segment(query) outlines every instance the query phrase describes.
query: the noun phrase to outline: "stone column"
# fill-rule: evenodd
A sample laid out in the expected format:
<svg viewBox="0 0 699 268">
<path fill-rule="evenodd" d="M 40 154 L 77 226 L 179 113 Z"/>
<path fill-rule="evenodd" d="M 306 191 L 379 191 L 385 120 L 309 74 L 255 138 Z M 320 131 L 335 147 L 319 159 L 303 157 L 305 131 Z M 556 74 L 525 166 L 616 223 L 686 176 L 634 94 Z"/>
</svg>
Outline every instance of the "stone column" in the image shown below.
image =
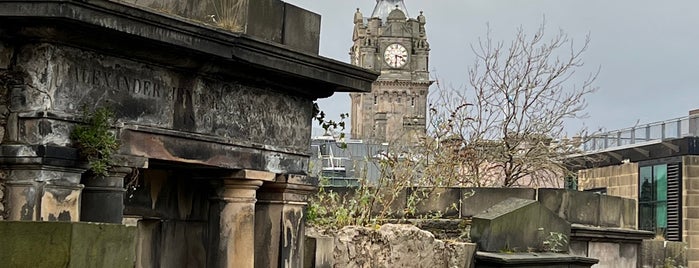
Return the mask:
<svg viewBox="0 0 699 268">
<path fill-rule="evenodd" d="M 255 223 L 258 228 L 255 235 L 255 267 L 262 268 L 293 267 L 303 267 L 303 257 L 305 230 L 305 209 L 308 197 L 316 191 L 317 179 L 301 175 L 279 175 L 274 182 L 265 182 L 258 192 L 259 201 L 256 207 Z"/>
<path fill-rule="evenodd" d="M 216 179 L 216 196 L 212 198 L 209 216 L 209 225 L 210 243 L 207 263 L 207 267 L 228 267 L 253 268 L 255 259 L 255 207 L 257 191 L 264 181 L 273 181 L 276 174 L 267 172 L 246 170 L 241 170 L 220 178 Z"/>
</svg>

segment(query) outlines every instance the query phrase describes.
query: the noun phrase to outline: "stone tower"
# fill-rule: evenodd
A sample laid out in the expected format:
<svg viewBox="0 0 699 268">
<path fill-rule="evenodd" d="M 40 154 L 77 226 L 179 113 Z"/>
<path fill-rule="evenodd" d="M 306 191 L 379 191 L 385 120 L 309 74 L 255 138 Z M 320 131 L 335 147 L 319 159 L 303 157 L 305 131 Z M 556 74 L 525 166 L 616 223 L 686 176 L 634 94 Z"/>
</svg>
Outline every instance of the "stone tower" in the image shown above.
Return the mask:
<svg viewBox="0 0 699 268">
<path fill-rule="evenodd" d="M 351 64 L 376 71 L 381 73 L 377 81 L 373 83 L 371 93 L 351 93 L 351 130 L 352 138 L 373 142 L 398 142 L 411 143 L 426 132 L 426 106 L 429 86 L 431 85 L 428 69 L 430 50 L 425 31 L 425 17 L 422 13 L 414 19 L 409 17 L 403 0 L 378 0 L 370 18 L 365 18 L 358 8 L 354 16 L 353 45 L 350 50 Z"/>
</svg>

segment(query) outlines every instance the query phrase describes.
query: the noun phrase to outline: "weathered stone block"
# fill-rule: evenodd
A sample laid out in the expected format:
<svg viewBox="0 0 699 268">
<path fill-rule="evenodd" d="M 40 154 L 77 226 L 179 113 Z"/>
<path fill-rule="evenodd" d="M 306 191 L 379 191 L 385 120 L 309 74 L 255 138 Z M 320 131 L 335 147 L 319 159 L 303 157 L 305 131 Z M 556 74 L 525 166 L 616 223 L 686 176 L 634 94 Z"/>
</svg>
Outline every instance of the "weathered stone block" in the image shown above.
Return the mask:
<svg viewBox="0 0 699 268">
<path fill-rule="evenodd" d="M 84 170 L 76 168 L 68 168 L 44 165 L 9 165 L 4 180 L 6 190 L 5 204 L 7 204 L 7 215 L 9 220 L 69 221 L 78 221 L 82 187 L 79 183 L 81 174 Z M 12 160 L 19 162 L 30 162 L 42 158 L 38 152 L 25 146 L 27 154 L 34 154 L 34 157 L 16 157 Z M 11 158 L 3 152 L 0 157 Z"/>
<path fill-rule="evenodd" d="M 332 237 L 328 236 L 316 235 L 311 236 L 306 236 L 305 239 L 304 264 L 303 265 L 304 268 L 332 268 L 335 262 L 333 253 L 334 247 L 334 242 Z"/>
<path fill-rule="evenodd" d="M 687 244 L 682 242 L 676 242 L 668 241 L 664 244 L 665 246 L 665 260 L 671 260 L 672 264 L 676 266 L 682 266 L 686 267 L 688 262 L 687 255 Z"/>
<path fill-rule="evenodd" d="M 491 207 L 509 198 L 516 198 L 534 200 L 536 197 L 536 189 L 518 188 L 464 188 L 462 191 L 462 196 L 461 213 L 462 217 L 469 217 L 478 214 Z"/>
<path fill-rule="evenodd" d="M 334 267 L 446 267 L 450 261 L 454 261 L 458 264 L 471 263 L 470 254 L 474 253 L 468 250 L 462 251 L 458 250 L 450 251 L 458 255 L 449 255 L 448 242 L 438 240 L 430 233 L 411 225 L 387 224 L 377 229 L 364 227 L 348 226 L 336 232 L 334 243 Z"/>
<path fill-rule="evenodd" d="M 285 14 L 283 41 L 284 44 L 308 53 L 318 54 L 319 50 L 320 38 L 321 19 L 320 15 L 308 11 L 287 3 L 284 10 Z"/>
<path fill-rule="evenodd" d="M 580 256 L 588 256 L 588 242 L 586 241 L 570 241 L 570 253 L 571 255 Z"/>
<path fill-rule="evenodd" d="M 477 249 L 477 245 L 474 243 L 465 243 L 456 242 L 452 243 L 448 243 L 446 246 L 447 256 L 447 263 L 446 267 L 454 267 L 471 268 L 475 267 L 475 256 Z"/>
<path fill-rule="evenodd" d="M 481 213 L 473 216 L 471 227 L 471 240 L 478 244 L 480 250 L 490 252 L 498 252 L 502 250 L 521 251 L 526 251 L 531 248 L 536 249 L 542 248 L 543 236 L 552 232 L 563 233 L 566 237 L 570 237 L 570 223 L 555 215 L 555 214 L 535 200 L 530 200 L 510 198 L 501 202 Z"/>
<path fill-rule="evenodd" d="M 201 222 L 189 222 L 174 220 L 170 221 L 162 221 L 160 224 L 160 231 L 158 235 L 161 239 L 155 241 L 159 259 L 159 265 L 153 265 L 153 267 L 206 267 L 206 243 L 207 223 Z"/>
<path fill-rule="evenodd" d="M 2 42 L 0 42 L 0 69 L 7 69 L 10 65 L 14 51 L 13 47 L 11 47 L 6 44 Z"/>
<path fill-rule="evenodd" d="M 590 242 L 588 246 L 589 252 L 589 256 L 595 258 L 599 259 L 599 267 L 603 267 L 608 268 L 617 267 L 632 268 L 637 266 L 633 266 L 621 265 L 619 257 L 619 244 L 615 243 L 608 243 Z M 619 266 L 613 266 L 617 264 Z"/>
<path fill-rule="evenodd" d="M 613 227 L 624 227 L 622 222 L 624 205 L 624 201 L 621 197 L 607 196 L 600 196 L 600 203 L 599 212 L 600 216 L 599 223 L 600 226 Z"/>
<path fill-rule="evenodd" d="M 635 199 L 622 198 L 622 202 L 621 215 L 621 220 L 622 228 L 637 229 L 637 204 Z"/>
<path fill-rule="evenodd" d="M 136 231 L 134 227 L 127 227 L 123 225 L 107 224 L 55 222 L 11 222 L 5 221 L 0 223 L 0 236 L 3 240 L 0 244 L 0 258 L 6 267 L 133 267 L 135 258 L 135 239 Z"/>
<path fill-rule="evenodd" d="M 320 27 L 320 16 L 307 10 L 276 0 L 215 0 L 205 1 L 147 0 L 124 0 L 135 5 L 148 7 L 157 11 L 176 15 L 226 29 L 230 31 L 243 33 L 278 43 L 283 43 L 301 51 L 318 54 Z"/>
<path fill-rule="evenodd" d="M 372 212 L 374 215 L 378 215 L 381 213 L 385 213 L 387 217 L 391 217 L 400 218 L 404 216 L 407 212 L 406 207 L 407 209 L 408 195 L 411 189 L 406 188 L 393 191 L 385 191 L 380 199 L 385 203 L 381 204 L 376 204 Z M 388 207 L 385 206 L 388 205 Z"/>
<path fill-rule="evenodd" d="M 381 202 L 373 204 L 372 215 L 378 215 L 384 212 L 385 216 L 399 218 L 404 216 L 406 212 L 408 193 L 410 190 L 407 188 L 394 191 L 379 191 L 379 193 L 383 195 L 379 198 Z M 358 198 L 355 196 L 362 193 L 357 193 L 358 188 L 354 187 L 326 187 L 323 189 L 326 193 L 331 191 L 339 197 L 340 202 L 346 202 L 354 198 Z M 374 189 L 367 189 L 370 194 L 374 193 Z"/>
<path fill-rule="evenodd" d="M 416 205 L 415 210 L 415 216 L 441 215 L 443 217 L 459 217 L 459 210 L 461 195 L 461 188 L 410 188 L 408 191 L 408 195 L 413 195 L 420 200 Z"/>
<path fill-rule="evenodd" d="M 285 12 L 286 4 L 279 0 L 237 0 L 237 2 L 246 2 L 242 5 L 248 5 L 247 18 L 243 23 L 245 24 L 245 33 L 254 36 L 277 43 L 282 43 L 283 39 L 283 33 L 285 29 L 285 20 L 286 16 L 300 16 L 304 13 L 291 15 Z M 301 30 L 312 30 L 308 28 L 302 28 Z M 302 12 L 311 13 L 302 9 L 301 9 Z"/>
<path fill-rule="evenodd" d="M 567 220 L 572 223 L 576 223 L 599 226 L 599 221 L 600 195 L 587 192 L 574 191 L 559 189 L 538 189 L 538 198 L 541 203 L 560 217 Z"/>
<path fill-rule="evenodd" d="M 642 267 L 656 267 L 656 265 L 661 265 L 663 260 L 665 259 L 665 254 L 664 241 L 654 240 L 643 240 L 641 248 L 641 263 Z"/>
</svg>

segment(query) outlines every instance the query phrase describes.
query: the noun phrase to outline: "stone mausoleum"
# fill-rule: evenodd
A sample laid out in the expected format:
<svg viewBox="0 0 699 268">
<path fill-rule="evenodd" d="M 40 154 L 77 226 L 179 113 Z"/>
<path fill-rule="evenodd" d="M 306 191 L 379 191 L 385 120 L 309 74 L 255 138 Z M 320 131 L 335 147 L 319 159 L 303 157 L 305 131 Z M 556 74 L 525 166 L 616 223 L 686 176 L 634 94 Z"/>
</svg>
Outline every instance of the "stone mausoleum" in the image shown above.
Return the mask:
<svg viewBox="0 0 699 268">
<path fill-rule="evenodd" d="M 318 56 L 320 16 L 278 0 L 179 1 L 129 0 L 120 1 L 90 0 L 1 1 L 0 6 L 0 165 L 3 174 L 0 180 L 0 219 L 7 221 L 96 221 L 135 225 L 137 229 L 135 267 L 300 267 L 303 247 L 306 196 L 314 191 L 317 182 L 307 176 L 313 101 L 340 92 L 369 92 L 378 73 Z M 88 166 L 78 153 L 70 134 L 91 112 L 103 108 L 110 109 L 117 114 L 112 129 L 119 141 L 119 149 L 106 178 L 89 178 L 85 176 Z"/>
</svg>

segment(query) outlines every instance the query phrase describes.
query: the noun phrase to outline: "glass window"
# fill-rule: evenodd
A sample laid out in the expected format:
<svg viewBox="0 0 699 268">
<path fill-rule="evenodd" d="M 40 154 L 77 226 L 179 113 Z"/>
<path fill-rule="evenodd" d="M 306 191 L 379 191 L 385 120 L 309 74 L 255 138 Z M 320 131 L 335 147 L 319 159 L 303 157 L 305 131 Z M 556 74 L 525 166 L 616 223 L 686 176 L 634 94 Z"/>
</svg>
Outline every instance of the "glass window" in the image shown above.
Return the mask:
<svg viewBox="0 0 699 268">
<path fill-rule="evenodd" d="M 667 229 L 667 164 L 640 167 L 639 172 L 639 229 L 653 231 L 664 236 Z"/>
</svg>

